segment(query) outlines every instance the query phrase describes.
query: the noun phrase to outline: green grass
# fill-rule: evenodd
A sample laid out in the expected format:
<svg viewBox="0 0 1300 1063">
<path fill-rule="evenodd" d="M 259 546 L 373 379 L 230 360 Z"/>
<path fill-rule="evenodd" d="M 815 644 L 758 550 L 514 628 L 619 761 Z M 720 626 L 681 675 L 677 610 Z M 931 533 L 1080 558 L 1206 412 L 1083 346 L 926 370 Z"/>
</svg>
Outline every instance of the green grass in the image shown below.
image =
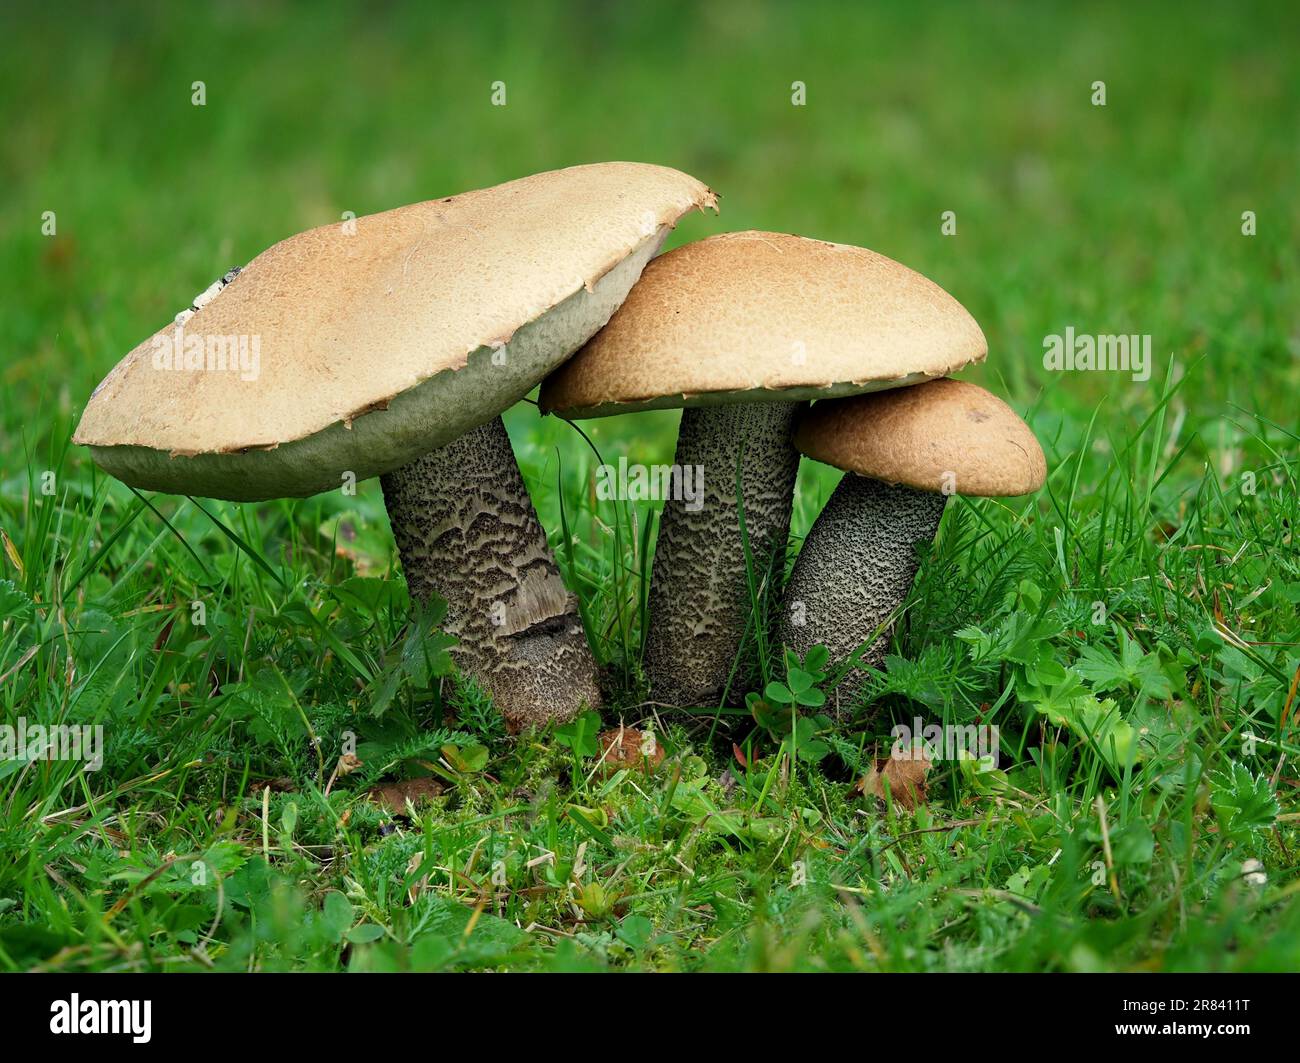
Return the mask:
<svg viewBox="0 0 1300 1063">
<path fill-rule="evenodd" d="M 863 969 L 867 970 L 1282 969 L 1300 966 L 1299 801 L 1300 551 L 1296 550 L 1300 142 L 1293 127 L 1300 72 L 1287 5 L 883 7 L 610 5 L 350 12 L 252 3 L 185 12 L 9 4 L 2 15 L 5 204 L 0 219 L 0 707 L 5 721 L 102 723 L 106 758 L 98 773 L 71 762 L 0 762 L 0 969 Z M 990 361 L 970 374 L 1024 412 L 1048 452 L 1049 485 L 1032 500 L 952 502 L 862 714 L 822 740 L 825 756 L 790 764 L 747 717 L 661 720 L 666 767 L 604 779 L 574 733 L 508 741 L 484 697 L 444 674 L 428 625 L 412 624 L 376 482 L 356 495 L 250 505 L 139 495 L 99 474 L 68 438 L 86 396 L 117 358 L 230 266 L 303 228 L 572 163 L 615 157 L 661 162 L 691 171 L 723 193 L 723 216 L 687 218 L 673 240 L 756 226 L 867 245 L 918 268 L 958 295 L 989 335 Z M 616 690 L 607 721 L 642 722 L 636 660 L 651 544 L 650 506 L 593 503 L 593 450 L 571 427 L 522 404 L 507 417 L 517 454 Z M 998 723 L 1004 738 L 999 774 L 940 763 L 919 811 L 853 792 L 896 719 Z M 1083 333 L 1151 333 L 1157 361 L 1150 380 L 1042 370 L 1042 337 L 1071 325 Z M 675 416 L 647 413 L 583 426 L 606 460 L 671 461 Z M 413 820 L 397 822 L 360 796 L 371 784 L 434 771 L 447 791 Z M 793 529 L 801 537 L 835 483 L 832 470 L 804 462 Z M 348 733 L 364 766 L 328 784 Z M 508 107 L 488 106 L 494 79 L 508 83 Z M 789 105 L 793 80 L 808 82 L 808 106 Z M 193 81 L 207 81 L 207 107 L 190 106 Z M 958 235 L 940 235 L 944 210 L 957 212 Z M 57 237 L 41 235 L 42 212 L 57 212 Z M 1263 864 L 1263 885 L 1242 875 L 1246 859 Z M 1095 80 L 1107 82 L 1107 106 L 1089 104 Z M 1257 213 L 1258 235 L 1241 235 L 1244 210 Z"/>
</svg>

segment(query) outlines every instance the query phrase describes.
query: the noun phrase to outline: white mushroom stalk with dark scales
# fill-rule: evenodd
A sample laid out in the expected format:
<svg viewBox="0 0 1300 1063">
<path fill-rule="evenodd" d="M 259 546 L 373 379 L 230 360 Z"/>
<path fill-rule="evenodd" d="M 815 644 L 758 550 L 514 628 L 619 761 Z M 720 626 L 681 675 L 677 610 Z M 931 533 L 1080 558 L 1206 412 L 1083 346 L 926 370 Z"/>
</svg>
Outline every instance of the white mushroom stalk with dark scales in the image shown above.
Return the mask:
<svg viewBox="0 0 1300 1063">
<path fill-rule="evenodd" d="M 984 389 L 966 382 L 942 379 L 906 388 L 815 404 L 795 432 L 795 444 L 803 455 L 847 471 L 806 536 L 787 583 L 780 635 L 782 642 L 803 656 L 814 644 L 828 647 L 832 666 L 845 665 L 863 645 L 862 664 L 877 667 L 883 661 L 893 616 L 906 599 L 918 569 L 917 543 L 933 541 L 947 502 L 952 495 L 1001 497 L 1027 494 L 1041 488 L 1047 472 L 1043 450 L 1029 428 L 1007 404 Z M 846 708 L 865 683 L 865 672 L 853 671 L 836 688 L 841 710 Z"/>
<path fill-rule="evenodd" d="M 757 622 L 742 538 L 736 484 L 739 465 L 747 538 L 757 576 L 780 581 L 799 462 L 790 434 L 808 401 L 903 386 L 953 371 L 986 356 L 985 336 L 963 307 L 934 283 L 897 262 L 863 248 L 777 233 L 751 231 L 719 235 L 680 247 L 656 259 L 605 328 L 543 383 L 541 409 L 573 419 L 645 410 L 683 408 L 674 461 L 679 470 L 698 466 L 705 477 L 702 506 L 671 497 L 664 503 L 649 592 L 644 664 L 653 700 L 671 705 L 698 706 L 739 699 L 753 681 L 753 641 Z"/>
<path fill-rule="evenodd" d="M 523 483 L 500 416 L 606 323 L 682 214 L 717 204 L 709 188 L 680 171 L 632 162 L 574 167 L 311 230 L 277 243 L 196 303 L 187 318 L 138 345 L 112 370 L 91 396 L 75 436 L 104 469 L 133 487 L 235 500 L 303 497 L 379 475 L 411 594 L 417 601 L 435 592 L 448 602 L 446 629 L 460 640 L 452 652 L 460 667 L 487 689 L 513 730 L 569 718 L 599 701 L 595 664 L 571 593 L 565 587 Z M 231 356 L 253 347 L 257 359 Z"/>
</svg>

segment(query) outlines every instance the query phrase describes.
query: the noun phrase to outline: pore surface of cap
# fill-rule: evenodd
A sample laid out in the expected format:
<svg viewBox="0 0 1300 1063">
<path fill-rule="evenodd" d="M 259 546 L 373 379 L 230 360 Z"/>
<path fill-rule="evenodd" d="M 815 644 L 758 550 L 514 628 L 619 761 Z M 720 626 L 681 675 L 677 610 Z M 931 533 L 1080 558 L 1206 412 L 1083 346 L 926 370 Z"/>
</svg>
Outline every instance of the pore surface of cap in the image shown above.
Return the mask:
<svg viewBox="0 0 1300 1063">
<path fill-rule="evenodd" d="M 490 419 L 520 398 L 605 323 L 681 214 L 716 203 L 712 191 L 692 177 L 670 168 L 636 163 L 603 163 L 560 170 L 311 230 L 281 241 L 257 257 L 215 294 L 206 292 L 187 321 L 170 324 L 129 352 L 92 394 L 75 437 L 105 469 L 134 486 L 236 499 L 305 495 L 338 486 L 343 473 L 361 479 L 394 469 Z"/>
<path fill-rule="evenodd" d="M 1026 494 L 1043 486 L 1047 468 L 1042 448 L 1028 426 L 1006 403 L 979 386 L 963 381 L 941 379 L 909 387 L 816 403 L 803 418 L 795 432 L 794 445 L 805 455 L 838 468 L 890 483 L 901 483 L 920 490 L 995 497 Z"/>
<path fill-rule="evenodd" d="M 942 375 L 986 356 L 986 339 L 970 314 L 942 288 L 907 267 L 867 249 L 784 234 L 751 231 L 718 235 L 680 247 L 654 260 L 610 323 L 542 385 L 541 409 L 572 417 L 598 416 L 655 408 L 830 397 L 892 387 Z"/>
</svg>

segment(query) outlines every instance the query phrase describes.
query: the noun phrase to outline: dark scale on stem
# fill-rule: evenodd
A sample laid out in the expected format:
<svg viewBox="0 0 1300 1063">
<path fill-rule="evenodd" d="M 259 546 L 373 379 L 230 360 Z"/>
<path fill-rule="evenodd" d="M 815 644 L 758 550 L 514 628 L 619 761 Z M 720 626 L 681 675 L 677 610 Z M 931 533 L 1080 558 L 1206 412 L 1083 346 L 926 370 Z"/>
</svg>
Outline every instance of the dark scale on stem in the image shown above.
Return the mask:
<svg viewBox="0 0 1300 1063">
<path fill-rule="evenodd" d="M 829 648 L 831 667 L 845 663 L 906 598 L 919 566 L 916 543 L 933 541 L 947 500 L 944 495 L 881 482 L 853 474 L 845 475 L 808 533 L 786 587 L 780 625 L 781 640 L 802 656 L 816 643 Z M 849 709 L 865 683 L 866 674 L 854 670 L 833 692 L 842 713 Z M 861 659 L 866 664 L 877 668 L 883 661 L 891 630 L 887 626 Z"/>
<path fill-rule="evenodd" d="M 745 520 L 758 581 L 771 572 L 780 577 L 800 456 L 790 443 L 794 420 L 807 403 L 778 402 L 684 409 L 674 458 L 678 466 L 701 465 L 704 476 L 703 505 L 694 512 L 682 501 L 671 499 L 664 504 L 649 593 L 648 624 L 644 663 L 653 699 L 672 705 L 706 705 L 719 699 L 727 687 L 752 611 L 736 498 L 737 459 L 743 447 L 742 477 Z M 738 701 L 753 683 L 751 642 L 730 685 L 729 700 Z"/>
<path fill-rule="evenodd" d="M 575 598 L 566 589 L 518 469 L 504 424 L 498 417 L 449 444 L 382 477 L 384 496 L 412 598 L 423 601 L 435 592 L 449 603 L 445 630 L 459 640 L 452 653 L 459 667 L 488 690 L 511 730 L 573 719 L 583 706 L 600 707 L 595 662 L 587 644 Z"/>
</svg>

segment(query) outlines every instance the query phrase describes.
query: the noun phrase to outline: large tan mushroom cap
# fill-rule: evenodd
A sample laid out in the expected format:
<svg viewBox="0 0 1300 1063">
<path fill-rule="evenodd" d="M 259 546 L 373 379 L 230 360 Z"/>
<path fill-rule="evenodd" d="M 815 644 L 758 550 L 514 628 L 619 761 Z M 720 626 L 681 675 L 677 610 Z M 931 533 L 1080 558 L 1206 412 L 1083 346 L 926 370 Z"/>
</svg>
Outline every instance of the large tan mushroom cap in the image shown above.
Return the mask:
<svg viewBox="0 0 1300 1063">
<path fill-rule="evenodd" d="M 541 409 L 570 417 L 592 417 L 646 409 L 824 398 L 894 387 L 945 374 L 986 357 L 986 340 L 971 315 L 939 286 L 905 266 L 864 248 L 781 234 L 750 231 L 715 236 L 677 248 L 654 261 L 607 326 L 542 385 Z"/>
<path fill-rule="evenodd" d="M 805 455 L 843 470 L 924 491 L 998 497 L 1027 494 L 1043 486 L 1047 470 L 1044 454 L 1032 431 L 1007 404 L 981 387 L 962 381 L 942 379 L 910 387 L 818 403 L 806 415 L 795 432 L 794 444 Z"/>
<path fill-rule="evenodd" d="M 213 347 L 230 357 L 243 342 L 246 368 L 168 370 L 163 356 L 178 327 L 171 323 L 130 352 L 95 389 L 75 436 L 107 470 L 132 485 L 239 499 L 302 495 L 338 486 L 341 471 L 363 478 L 388 471 L 482 424 L 523 396 L 607 320 L 676 220 L 691 209 L 716 205 L 714 194 L 696 179 L 670 168 L 635 163 L 604 163 L 559 170 L 304 232 L 271 246 L 183 324 L 185 343 L 198 336 L 201 361 Z"/>
</svg>

